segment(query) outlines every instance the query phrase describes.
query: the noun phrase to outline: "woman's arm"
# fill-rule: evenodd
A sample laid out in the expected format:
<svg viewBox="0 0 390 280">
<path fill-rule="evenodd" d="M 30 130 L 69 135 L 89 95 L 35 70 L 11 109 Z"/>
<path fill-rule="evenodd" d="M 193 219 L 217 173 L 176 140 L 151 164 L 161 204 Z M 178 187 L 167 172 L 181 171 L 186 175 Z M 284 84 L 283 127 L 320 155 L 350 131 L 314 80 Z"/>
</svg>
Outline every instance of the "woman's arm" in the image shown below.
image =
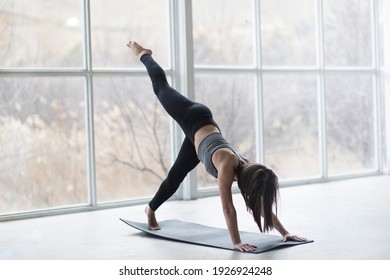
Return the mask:
<svg viewBox="0 0 390 280">
<path fill-rule="evenodd" d="M 237 164 L 237 159 L 233 154 L 233 157 L 226 156 L 220 159 L 218 158 L 214 160 L 214 164 L 218 171 L 218 184 L 222 206 L 224 215 L 228 230 L 230 234 L 232 242 L 235 248 L 241 251 L 253 251 L 257 248 L 253 245 L 242 243 L 239 232 L 236 211 L 233 202 L 231 189 L 234 178 L 235 171 L 235 167 Z"/>
<path fill-rule="evenodd" d="M 274 213 L 272 213 L 272 220 L 274 227 L 283 237 L 284 241 L 289 241 L 287 240 L 296 241 L 305 241 L 308 239 L 300 237 L 299 237 L 295 235 L 292 235 L 288 232 L 280 221 Z M 261 211 L 261 216 L 264 217 L 263 210 L 262 208 Z M 262 204 L 263 206 L 263 202 L 262 200 Z"/>
<path fill-rule="evenodd" d="M 289 233 L 284 227 L 277 217 L 273 212 L 272 214 L 272 219 L 274 227 L 283 237 L 286 235 L 290 234 Z"/>
<path fill-rule="evenodd" d="M 272 216 L 274 228 L 283 236 L 285 242 L 286 241 L 290 240 L 293 241 L 305 241 L 308 239 L 300 237 L 299 237 L 295 235 L 291 235 L 284 227 L 280 221 L 274 213 L 273 212 Z"/>
</svg>

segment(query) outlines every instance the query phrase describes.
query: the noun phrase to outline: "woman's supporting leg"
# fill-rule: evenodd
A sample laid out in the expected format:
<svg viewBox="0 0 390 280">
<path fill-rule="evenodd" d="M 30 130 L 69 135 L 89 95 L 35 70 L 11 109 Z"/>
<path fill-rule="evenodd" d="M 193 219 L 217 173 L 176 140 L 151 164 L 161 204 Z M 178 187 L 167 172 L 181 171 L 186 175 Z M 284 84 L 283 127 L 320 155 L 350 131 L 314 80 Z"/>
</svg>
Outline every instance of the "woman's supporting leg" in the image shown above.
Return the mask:
<svg viewBox="0 0 390 280">
<path fill-rule="evenodd" d="M 194 147 L 190 140 L 186 137 L 182 145 L 177 158 L 175 162 L 171 168 L 166 179 L 161 183 L 160 187 L 155 195 L 149 204 L 150 210 L 156 211 L 160 205 L 164 203 L 167 200 L 175 193 L 186 176 L 186 175 L 198 165 L 199 161 Z"/>
</svg>

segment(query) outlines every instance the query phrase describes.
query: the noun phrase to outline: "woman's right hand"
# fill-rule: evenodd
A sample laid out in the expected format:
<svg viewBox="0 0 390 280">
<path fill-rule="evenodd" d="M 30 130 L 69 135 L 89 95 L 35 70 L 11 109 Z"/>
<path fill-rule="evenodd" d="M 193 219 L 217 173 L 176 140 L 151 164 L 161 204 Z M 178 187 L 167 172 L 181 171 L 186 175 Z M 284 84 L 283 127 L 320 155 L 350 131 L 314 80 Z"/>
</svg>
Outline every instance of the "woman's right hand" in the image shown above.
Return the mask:
<svg viewBox="0 0 390 280">
<path fill-rule="evenodd" d="M 239 242 L 241 243 L 238 243 L 234 244 L 234 248 L 237 249 L 242 252 L 251 252 L 255 251 L 257 247 L 253 245 L 245 243 Z"/>
<path fill-rule="evenodd" d="M 304 242 L 308 240 L 305 238 L 294 235 L 292 235 L 289 233 L 288 233 L 283 236 L 283 240 L 284 242 L 289 241 L 293 241 Z"/>
</svg>

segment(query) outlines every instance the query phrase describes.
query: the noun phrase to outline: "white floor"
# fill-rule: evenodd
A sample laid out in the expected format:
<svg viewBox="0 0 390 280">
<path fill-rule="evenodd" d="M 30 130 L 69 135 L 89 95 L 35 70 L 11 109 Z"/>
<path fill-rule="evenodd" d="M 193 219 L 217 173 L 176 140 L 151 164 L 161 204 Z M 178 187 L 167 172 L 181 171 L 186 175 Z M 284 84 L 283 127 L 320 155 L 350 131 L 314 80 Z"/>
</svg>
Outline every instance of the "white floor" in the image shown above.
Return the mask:
<svg viewBox="0 0 390 280">
<path fill-rule="evenodd" d="M 23 259 L 27 260 L 34 259 L 46 260 L 51 259 L 77 260 L 81 259 L 124 260 L 128 259 L 143 260 L 168 259 L 198 260 L 209 259 L 249 259 L 286 260 L 290 259 L 307 260 L 356 260 L 360 259 L 367 260 L 390 259 L 390 176 L 376 176 L 349 180 L 285 188 L 281 188 L 280 219 L 287 229 L 292 233 L 314 239 L 314 243 L 280 249 L 258 254 L 249 254 L 153 238 L 137 231 L 120 221 L 119 218 L 141 221 L 145 219 L 143 211 L 145 205 L 32 219 L 4 222 L 0 224 L 0 259 Z M 219 196 L 189 201 L 174 201 L 164 204 L 158 211 L 158 219 L 179 219 L 219 227 L 226 227 L 220 207 Z M 245 207 L 241 197 L 238 193 L 234 198 L 239 220 L 240 230 L 257 232 L 257 228 Z"/>
</svg>

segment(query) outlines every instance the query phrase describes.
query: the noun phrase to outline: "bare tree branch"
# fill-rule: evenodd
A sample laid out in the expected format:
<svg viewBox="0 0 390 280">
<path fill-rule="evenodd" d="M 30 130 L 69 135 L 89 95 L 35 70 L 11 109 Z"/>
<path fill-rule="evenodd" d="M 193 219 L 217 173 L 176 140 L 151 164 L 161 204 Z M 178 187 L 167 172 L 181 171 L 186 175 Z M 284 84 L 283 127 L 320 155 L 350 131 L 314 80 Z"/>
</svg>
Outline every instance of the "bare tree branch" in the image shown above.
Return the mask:
<svg viewBox="0 0 390 280">
<path fill-rule="evenodd" d="M 122 160 L 120 159 L 115 155 L 111 153 L 110 154 L 113 163 L 119 163 L 130 167 L 138 171 L 149 173 L 156 177 L 160 180 L 164 180 L 165 179 L 152 169 L 145 166 L 139 166 L 134 163 L 127 161 Z"/>
</svg>

